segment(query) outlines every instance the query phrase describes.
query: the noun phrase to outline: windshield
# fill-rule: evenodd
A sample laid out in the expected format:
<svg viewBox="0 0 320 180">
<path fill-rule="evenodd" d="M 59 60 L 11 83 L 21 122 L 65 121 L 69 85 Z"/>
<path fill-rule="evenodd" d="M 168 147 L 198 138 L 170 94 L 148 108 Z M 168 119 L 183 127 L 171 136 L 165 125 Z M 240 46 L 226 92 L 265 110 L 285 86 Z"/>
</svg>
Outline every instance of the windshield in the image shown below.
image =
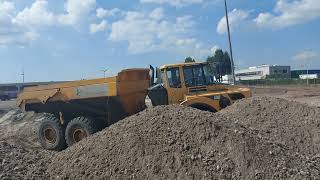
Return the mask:
<svg viewBox="0 0 320 180">
<path fill-rule="evenodd" d="M 184 72 L 185 83 L 187 87 L 198 86 L 205 86 L 214 84 L 217 82 L 215 82 L 213 77 L 215 77 L 210 73 L 209 68 L 210 67 L 206 64 L 200 64 L 198 65 L 186 66 L 183 68 Z"/>
</svg>

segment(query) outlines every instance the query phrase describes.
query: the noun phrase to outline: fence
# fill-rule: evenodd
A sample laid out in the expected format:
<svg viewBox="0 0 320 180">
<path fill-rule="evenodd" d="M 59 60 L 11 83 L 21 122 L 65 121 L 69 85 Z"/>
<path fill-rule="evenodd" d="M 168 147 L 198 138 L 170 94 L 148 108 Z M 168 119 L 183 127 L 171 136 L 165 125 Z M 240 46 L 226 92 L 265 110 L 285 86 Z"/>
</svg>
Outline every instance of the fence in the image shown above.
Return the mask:
<svg viewBox="0 0 320 180">
<path fill-rule="evenodd" d="M 267 86 L 278 85 L 307 85 L 307 84 L 311 85 L 320 84 L 320 79 L 308 79 L 310 80 L 304 79 L 261 79 L 257 80 L 241 80 L 240 83 L 242 85 L 254 86 L 257 85 Z"/>
</svg>

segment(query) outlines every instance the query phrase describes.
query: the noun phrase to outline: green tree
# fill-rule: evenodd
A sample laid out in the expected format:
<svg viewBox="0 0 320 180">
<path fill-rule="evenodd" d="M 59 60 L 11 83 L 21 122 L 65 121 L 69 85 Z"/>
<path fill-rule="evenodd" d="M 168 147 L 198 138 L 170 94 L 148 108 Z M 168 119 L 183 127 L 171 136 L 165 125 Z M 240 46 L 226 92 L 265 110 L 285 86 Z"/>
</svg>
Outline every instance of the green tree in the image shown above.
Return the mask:
<svg viewBox="0 0 320 180">
<path fill-rule="evenodd" d="M 192 58 L 190 56 L 189 58 L 188 56 L 185 60 L 185 63 L 191 63 L 196 61 Z"/>
<path fill-rule="evenodd" d="M 228 52 L 226 50 L 224 53 L 224 70 L 225 70 L 224 74 L 227 75 L 225 74 L 230 74 L 232 73 L 231 60 L 231 59 Z"/>
<path fill-rule="evenodd" d="M 210 65 L 210 70 L 215 76 L 217 80 L 221 82 L 222 80 L 222 76 L 226 75 L 227 74 L 231 74 L 231 60 L 229 55 L 228 52 L 223 52 L 223 50 L 221 49 L 217 49 L 214 54 L 213 56 L 209 56 L 207 59 L 207 61 Z"/>
</svg>

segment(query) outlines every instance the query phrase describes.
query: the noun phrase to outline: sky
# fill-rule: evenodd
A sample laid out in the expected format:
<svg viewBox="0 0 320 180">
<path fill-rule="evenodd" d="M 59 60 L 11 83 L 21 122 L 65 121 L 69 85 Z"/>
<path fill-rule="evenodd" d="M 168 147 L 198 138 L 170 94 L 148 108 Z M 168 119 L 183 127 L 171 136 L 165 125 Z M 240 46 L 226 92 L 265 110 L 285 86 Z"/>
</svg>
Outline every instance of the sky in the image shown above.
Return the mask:
<svg viewBox="0 0 320 180">
<path fill-rule="evenodd" d="M 217 48 L 229 51 L 223 0 L 53 0 L 0 0 L 0 83 L 13 83 L 22 81 L 22 71 L 25 75 L 25 81 L 53 81 L 86 79 L 103 77 L 103 70 L 107 69 L 106 75 L 111 76 L 126 68 L 144 68 L 150 65 L 157 66 L 168 64 L 183 62 L 186 57 L 190 56 L 200 61 L 204 61 L 207 57 L 212 55 Z M 265 64 L 291 65 L 293 69 L 320 69 L 320 0 L 228 0 L 228 7 L 236 69 Z"/>
</svg>

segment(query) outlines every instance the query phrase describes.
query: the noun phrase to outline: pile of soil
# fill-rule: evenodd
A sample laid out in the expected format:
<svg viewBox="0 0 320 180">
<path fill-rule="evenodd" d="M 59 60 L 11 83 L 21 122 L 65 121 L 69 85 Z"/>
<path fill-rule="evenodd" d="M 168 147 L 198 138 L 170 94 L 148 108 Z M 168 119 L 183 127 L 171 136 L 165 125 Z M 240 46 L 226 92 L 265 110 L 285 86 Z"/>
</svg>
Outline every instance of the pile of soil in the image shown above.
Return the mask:
<svg viewBox="0 0 320 180">
<path fill-rule="evenodd" d="M 32 112 L 22 112 L 21 110 L 17 109 L 13 109 L 9 111 L 8 111 L 1 117 L 0 118 L 0 141 L 5 141 L 12 144 L 18 144 L 23 147 L 29 149 L 42 149 L 40 145 L 37 140 L 37 133 L 38 127 L 43 119 L 45 119 L 46 114 L 39 114 Z"/>
<path fill-rule="evenodd" d="M 33 150 L 29 150 L 22 147 L 17 146 L 9 144 L 6 142 L 0 142 L 0 179 L 46 179 L 49 177 L 46 172 L 48 163 L 49 163 L 52 156 L 52 152 L 39 151 Z"/>
<path fill-rule="evenodd" d="M 230 107 L 220 112 L 219 113 L 225 117 L 227 121 L 237 123 L 256 131 L 261 135 L 268 138 L 270 141 L 287 146 L 288 150 L 298 152 L 305 155 L 320 153 L 320 108 L 294 102 L 279 98 L 273 98 L 261 97 L 259 98 L 253 98 L 241 100 L 235 103 Z"/>
<path fill-rule="evenodd" d="M 77 179 L 81 178 L 132 179 L 284 179 L 320 178 L 319 136 L 319 109 L 284 100 L 271 98 L 254 98 L 240 101 L 226 110 L 215 114 L 181 106 L 162 106 L 148 109 L 136 115 L 129 117 L 59 153 L 52 159 L 47 172 L 53 178 L 66 178 Z"/>
</svg>

